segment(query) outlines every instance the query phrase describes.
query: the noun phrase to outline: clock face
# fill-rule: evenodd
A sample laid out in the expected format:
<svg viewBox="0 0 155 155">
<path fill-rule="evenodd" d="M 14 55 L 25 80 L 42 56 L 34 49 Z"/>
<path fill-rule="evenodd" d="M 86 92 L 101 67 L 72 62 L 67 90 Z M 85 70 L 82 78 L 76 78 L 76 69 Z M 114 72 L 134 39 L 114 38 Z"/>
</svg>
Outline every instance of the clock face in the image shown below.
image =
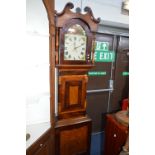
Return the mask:
<svg viewBox="0 0 155 155">
<path fill-rule="evenodd" d="M 64 55 L 64 60 L 81 60 L 85 61 L 86 57 L 86 36 L 71 34 L 66 34 L 65 36 L 65 40 Z"/>
<path fill-rule="evenodd" d="M 69 27 L 68 33 L 65 34 L 64 49 L 64 60 L 70 60 L 74 61 L 72 60 L 85 61 L 86 59 L 86 46 L 87 38 L 83 29 L 80 25 L 76 24 L 77 25 L 73 25 L 70 29 Z"/>
</svg>

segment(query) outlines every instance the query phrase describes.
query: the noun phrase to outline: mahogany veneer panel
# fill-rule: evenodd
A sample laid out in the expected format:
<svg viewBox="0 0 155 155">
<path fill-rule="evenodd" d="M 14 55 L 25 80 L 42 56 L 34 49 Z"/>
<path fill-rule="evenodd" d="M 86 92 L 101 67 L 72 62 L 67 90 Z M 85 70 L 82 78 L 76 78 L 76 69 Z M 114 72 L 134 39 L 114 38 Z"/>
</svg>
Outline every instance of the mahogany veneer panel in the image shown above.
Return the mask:
<svg viewBox="0 0 155 155">
<path fill-rule="evenodd" d="M 88 79 L 87 75 L 61 75 L 63 76 L 59 76 L 59 80 L 58 101 L 59 102 L 58 107 L 58 117 L 59 119 L 72 117 L 80 115 L 84 115 L 86 110 L 86 86 Z"/>
<path fill-rule="evenodd" d="M 91 119 L 87 117 L 80 117 L 82 118 L 67 119 L 57 122 L 56 127 L 56 154 L 59 155 L 89 155 L 90 151 L 91 132 Z"/>
</svg>

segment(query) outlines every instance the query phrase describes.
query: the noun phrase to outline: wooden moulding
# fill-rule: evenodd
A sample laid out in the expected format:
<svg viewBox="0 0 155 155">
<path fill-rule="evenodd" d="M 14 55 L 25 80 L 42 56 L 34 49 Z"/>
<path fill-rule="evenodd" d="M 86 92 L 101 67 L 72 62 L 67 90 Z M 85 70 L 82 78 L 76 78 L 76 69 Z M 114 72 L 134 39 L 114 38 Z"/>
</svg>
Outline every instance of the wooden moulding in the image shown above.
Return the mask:
<svg viewBox="0 0 155 155">
<path fill-rule="evenodd" d="M 48 0 L 43 0 L 43 2 L 47 12 L 49 23 L 49 34 L 50 32 L 49 41 L 49 56 L 50 66 L 49 70 L 50 74 L 49 80 L 50 78 L 50 118 L 52 129 L 55 124 L 55 110 L 54 112 L 55 106 L 55 91 L 52 90 L 55 90 L 55 28 L 54 7 L 54 1 Z"/>
<path fill-rule="evenodd" d="M 87 121 L 91 121 L 91 118 L 87 115 L 84 116 L 79 117 L 75 118 L 72 118 L 60 120 L 56 122 L 56 124 L 55 128 L 64 127 L 67 125 L 65 124 L 70 125 L 74 125 L 76 121 L 76 124 L 80 124 L 85 122 L 87 118 Z"/>
<path fill-rule="evenodd" d="M 93 14 L 91 8 L 87 7 L 84 8 L 84 11 L 87 13 L 83 14 L 79 12 L 73 12 L 70 10 L 74 8 L 74 5 L 70 2 L 66 4 L 62 12 L 58 13 L 59 12 L 55 11 L 56 21 L 56 26 L 59 27 L 63 27 L 64 23 L 65 23 L 69 20 L 75 18 L 75 19 L 78 18 L 82 20 L 87 22 L 89 26 L 91 31 L 93 32 L 97 32 L 96 31 L 98 27 L 98 23 L 100 22 L 100 18 L 98 18 L 96 19 Z"/>
<path fill-rule="evenodd" d="M 52 135 L 50 143 L 51 143 L 51 147 L 50 145 L 52 152 L 51 154 L 55 154 L 55 91 L 52 90 L 55 90 L 55 22 L 54 9 L 55 1 L 53 0 L 43 0 L 44 5 L 46 9 L 49 22 L 49 35 L 50 33 L 49 40 L 49 57 L 50 65 L 49 69 L 50 75 L 49 80 L 50 78 L 50 115 L 51 131 L 51 135 Z"/>
<path fill-rule="evenodd" d="M 49 25 L 55 25 L 54 14 L 54 0 L 42 0 L 47 11 L 48 19 L 49 21 Z"/>
<path fill-rule="evenodd" d="M 87 70 L 80 70 L 80 69 L 76 71 L 72 69 L 70 70 L 59 70 L 59 76 L 68 75 L 87 75 Z"/>
<path fill-rule="evenodd" d="M 88 69 L 86 70 L 93 68 L 91 67 L 95 67 L 95 65 L 58 65 L 60 64 L 56 65 L 56 67 L 58 67 L 60 69 L 75 69 L 73 70 L 77 69 L 75 70 L 80 69 L 78 70 L 83 69 Z"/>
</svg>

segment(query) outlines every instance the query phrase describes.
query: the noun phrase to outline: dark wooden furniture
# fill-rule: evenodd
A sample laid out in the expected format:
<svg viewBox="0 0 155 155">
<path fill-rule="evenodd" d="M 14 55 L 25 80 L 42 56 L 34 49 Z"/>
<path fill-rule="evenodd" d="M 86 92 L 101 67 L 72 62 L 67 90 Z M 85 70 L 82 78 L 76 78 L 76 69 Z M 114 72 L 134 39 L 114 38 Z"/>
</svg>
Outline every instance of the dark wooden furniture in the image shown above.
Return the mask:
<svg viewBox="0 0 155 155">
<path fill-rule="evenodd" d="M 125 143 L 126 139 L 128 135 L 128 127 L 125 126 L 121 124 L 116 120 L 114 115 L 113 114 L 109 114 L 106 116 L 106 120 L 105 135 L 105 142 L 104 155 L 118 155 L 122 149 L 122 147 Z"/>
<path fill-rule="evenodd" d="M 64 119 L 60 121 L 56 124 L 56 155 L 89 155 L 90 153 L 90 145 L 91 137 L 90 139 L 91 129 L 91 119 L 87 116 L 85 117 L 80 117 L 72 119 Z"/>
<path fill-rule="evenodd" d="M 26 155 L 52 155 L 51 144 L 51 129 L 50 129 L 47 131 L 34 143 L 26 150 Z"/>
</svg>

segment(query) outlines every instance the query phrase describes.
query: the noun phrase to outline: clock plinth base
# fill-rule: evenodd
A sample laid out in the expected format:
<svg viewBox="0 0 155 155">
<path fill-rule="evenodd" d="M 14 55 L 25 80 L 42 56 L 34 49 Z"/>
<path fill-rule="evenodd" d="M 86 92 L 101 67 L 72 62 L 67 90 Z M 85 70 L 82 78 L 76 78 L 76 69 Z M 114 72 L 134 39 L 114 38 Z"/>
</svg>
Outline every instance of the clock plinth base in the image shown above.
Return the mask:
<svg viewBox="0 0 155 155">
<path fill-rule="evenodd" d="M 79 117 L 75 118 L 65 119 L 58 121 L 57 122 L 55 127 L 56 131 L 56 154 L 59 155 L 71 155 L 75 154 L 84 155 L 89 155 L 90 153 L 91 132 L 91 126 L 92 122 L 90 118 L 87 116 L 82 116 L 84 117 Z"/>
</svg>

